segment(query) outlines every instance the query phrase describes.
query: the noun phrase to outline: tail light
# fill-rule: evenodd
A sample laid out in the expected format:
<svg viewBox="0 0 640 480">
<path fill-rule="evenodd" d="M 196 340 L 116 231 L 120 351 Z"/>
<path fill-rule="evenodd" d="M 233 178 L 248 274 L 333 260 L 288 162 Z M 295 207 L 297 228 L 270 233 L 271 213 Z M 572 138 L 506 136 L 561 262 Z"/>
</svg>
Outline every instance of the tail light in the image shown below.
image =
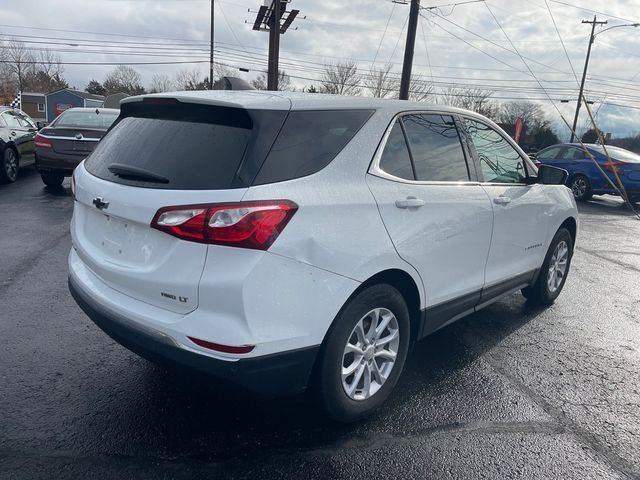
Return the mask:
<svg viewBox="0 0 640 480">
<path fill-rule="evenodd" d="M 50 141 L 46 138 L 39 134 L 36 134 L 34 141 L 34 143 L 35 147 L 44 148 L 52 148 L 52 145 Z"/>
<path fill-rule="evenodd" d="M 206 204 L 164 207 L 158 210 L 151 223 L 151 227 L 185 240 L 208 244 L 214 244 L 264 250 L 269 248 L 290 220 L 299 206 L 289 200 L 277 200 L 275 201 L 254 201 L 220 204 Z"/>
<path fill-rule="evenodd" d="M 622 166 L 627 164 L 627 162 L 617 161 L 612 161 L 611 163 L 607 161 L 602 166 L 603 170 L 604 170 L 611 173 L 616 173 L 619 175 L 623 175 L 623 172 L 618 167 Z"/>
<path fill-rule="evenodd" d="M 75 172 L 75 168 L 74 171 L 72 172 L 71 181 L 71 185 L 72 197 L 75 201 L 76 197 L 76 189 Z"/>
</svg>

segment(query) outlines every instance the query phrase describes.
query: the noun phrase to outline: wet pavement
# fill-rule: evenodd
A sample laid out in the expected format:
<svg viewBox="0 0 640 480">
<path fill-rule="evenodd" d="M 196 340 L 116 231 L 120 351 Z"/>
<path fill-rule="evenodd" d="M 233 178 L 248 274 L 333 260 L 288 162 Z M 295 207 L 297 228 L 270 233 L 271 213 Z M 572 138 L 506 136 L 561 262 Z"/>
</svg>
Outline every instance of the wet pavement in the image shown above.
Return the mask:
<svg viewBox="0 0 640 480">
<path fill-rule="evenodd" d="M 68 224 L 72 209 L 68 179 L 60 192 L 45 188 L 33 170 L 25 168 L 16 184 L 0 186 L 0 397 L 0 478 L 9 479 L 335 478 L 640 478 L 640 224 L 617 199 L 601 199 L 582 205 L 578 245 L 565 289 L 555 305 L 546 309 L 532 307 L 517 293 L 417 343 L 391 400 L 369 420 L 353 425 L 334 424 L 321 415 L 307 396 L 268 402 L 226 390 L 205 377 L 164 370 L 121 348 L 98 329 L 75 304 L 67 291 Z"/>
</svg>

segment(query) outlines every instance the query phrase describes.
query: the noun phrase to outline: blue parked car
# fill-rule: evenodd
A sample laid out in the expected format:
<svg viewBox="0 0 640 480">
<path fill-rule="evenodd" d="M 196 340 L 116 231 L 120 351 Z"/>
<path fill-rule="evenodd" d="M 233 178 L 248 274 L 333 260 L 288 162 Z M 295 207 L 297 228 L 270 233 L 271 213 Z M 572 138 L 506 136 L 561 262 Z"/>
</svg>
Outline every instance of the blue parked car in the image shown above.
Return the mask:
<svg viewBox="0 0 640 480">
<path fill-rule="evenodd" d="M 579 201 L 586 201 L 594 195 L 610 194 L 617 195 L 615 191 L 579 144 L 558 144 L 543 149 L 536 154 L 536 160 L 540 163 L 563 168 L 569 172 L 566 185 L 572 189 L 575 199 Z M 611 180 L 617 185 L 613 169 L 616 170 L 629 197 L 632 202 L 640 202 L 640 155 L 615 146 L 606 146 L 613 163 L 613 167 L 608 161 L 602 146 L 597 144 L 584 144 Z"/>
</svg>

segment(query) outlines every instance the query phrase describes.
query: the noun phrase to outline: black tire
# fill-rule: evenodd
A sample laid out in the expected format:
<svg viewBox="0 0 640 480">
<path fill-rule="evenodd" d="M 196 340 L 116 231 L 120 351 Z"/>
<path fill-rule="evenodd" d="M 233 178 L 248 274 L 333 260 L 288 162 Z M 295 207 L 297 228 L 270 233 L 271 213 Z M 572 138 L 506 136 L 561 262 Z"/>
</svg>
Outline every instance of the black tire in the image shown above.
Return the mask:
<svg viewBox="0 0 640 480">
<path fill-rule="evenodd" d="M 54 172 L 48 172 L 46 173 L 41 173 L 41 178 L 45 185 L 55 188 L 59 188 L 62 184 L 64 180 L 64 176 L 62 173 Z"/>
<path fill-rule="evenodd" d="M 563 289 L 570 267 L 573 251 L 573 240 L 569 231 L 564 228 L 560 228 L 554 237 L 551 243 L 539 273 L 536 281 L 532 286 L 522 289 L 522 294 L 530 301 L 537 304 L 546 305 L 552 305 Z M 566 269 L 556 289 L 552 291 L 549 284 L 551 275 L 550 271 L 551 263 L 558 247 L 564 241 L 567 249 Z"/>
<path fill-rule="evenodd" d="M 576 201 L 586 201 L 592 198 L 593 194 L 592 189 L 589 178 L 586 175 L 578 174 L 572 178 L 568 185 L 571 189 L 573 193 L 574 197 Z"/>
<path fill-rule="evenodd" d="M 10 148 L 6 148 L 2 156 L 0 163 L 0 183 L 12 183 L 16 181 L 18 176 L 19 164 L 19 159 L 18 155 L 14 149 Z"/>
<path fill-rule="evenodd" d="M 316 393 L 323 408 L 332 419 L 342 422 L 352 422 L 368 416 L 387 399 L 397 382 L 403 368 L 407 354 L 410 338 L 410 324 L 408 308 L 403 297 L 398 290 L 389 285 L 379 284 L 366 288 L 353 297 L 337 316 L 323 346 L 323 351 L 315 376 Z M 342 370 L 345 360 L 350 358 L 348 353 L 345 358 L 345 349 L 349 341 L 354 339 L 354 329 L 361 319 L 366 323 L 365 315 L 377 308 L 386 309 L 395 316 L 399 340 L 396 345 L 397 351 L 394 364 L 390 364 L 386 379 L 380 384 L 376 381 L 373 388 L 378 388 L 372 395 L 364 399 L 355 399 L 350 397 L 343 386 Z M 355 372 L 362 368 L 364 372 L 359 380 L 355 380 L 355 373 L 345 379 L 355 383 L 355 395 L 367 388 L 358 389 L 359 382 L 364 382 L 365 375 L 375 380 L 371 362 L 377 362 L 374 370 L 378 371 L 378 365 L 383 368 L 387 360 L 377 357 L 366 359 L 369 354 L 385 347 L 371 343 L 366 354 L 361 356 L 362 360 L 357 360 L 353 353 L 351 365 L 362 364 Z M 382 333 L 388 332 L 384 337 L 391 338 L 392 330 L 382 329 Z M 390 341 L 387 347 L 391 348 Z M 366 364 L 370 366 L 365 370 Z"/>
</svg>

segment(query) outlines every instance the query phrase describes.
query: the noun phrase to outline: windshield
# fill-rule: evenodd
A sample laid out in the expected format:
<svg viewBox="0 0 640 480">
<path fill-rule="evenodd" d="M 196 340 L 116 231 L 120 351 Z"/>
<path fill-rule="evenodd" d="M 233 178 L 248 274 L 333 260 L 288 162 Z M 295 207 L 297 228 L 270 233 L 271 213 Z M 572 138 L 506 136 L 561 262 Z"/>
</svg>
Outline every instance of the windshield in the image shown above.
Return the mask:
<svg viewBox="0 0 640 480">
<path fill-rule="evenodd" d="M 606 149 L 612 158 L 612 159 L 630 163 L 640 163 L 640 155 L 619 147 L 609 146 L 607 144 Z M 606 156 L 603 146 L 595 146 L 591 148 Z"/>
<path fill-rule="evenodd" d="M 56 120 L 52 126 L 57 127 L 75 127 L 90 128 L 107 129 L 111 126 L 118 116 L 119 112 L 108 112 L 97 110 L 93 111 L 69 111 L 65 112 Z"/>
</svg>

